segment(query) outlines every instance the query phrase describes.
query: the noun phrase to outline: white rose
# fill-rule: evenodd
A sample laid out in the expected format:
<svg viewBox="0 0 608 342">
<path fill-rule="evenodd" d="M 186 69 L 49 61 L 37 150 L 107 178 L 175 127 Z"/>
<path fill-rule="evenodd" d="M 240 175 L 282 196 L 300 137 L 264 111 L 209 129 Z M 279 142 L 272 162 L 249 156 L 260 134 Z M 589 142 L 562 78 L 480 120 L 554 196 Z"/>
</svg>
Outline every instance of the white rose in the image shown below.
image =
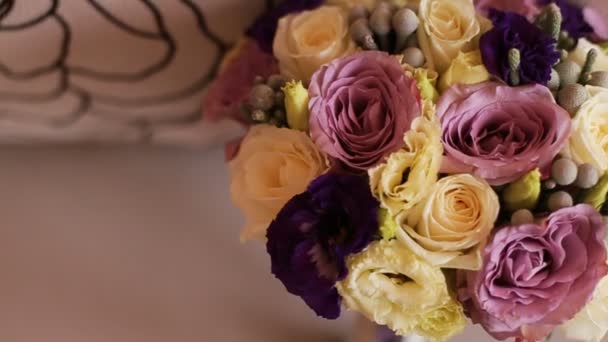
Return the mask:
<svg viewBox="0 0 608 342">
<path fill-rule="evenodd" d="M 500 205 L 497 195 L 486 181 L 469 174 L 461 174 L 448 176 L 439 180 L 434 186 L 425 201 L 418 205 L 406 215 L 400 215 L 397 219 L 403 230 L 397 231 L 397 239 L 403 243 L 415 253 L 434 265 L 449 268 L 472 270 L 477 270 L 481 268 L 483 260 L 482 255 L 483 249 L 498 216 Z"/>
<path fill-rule="evenodd" d="M 348 14 L 346 9 L 335 6 L 322 6 L 314 10 L 301 12 L 284 17 L 279 20 L 278 27 L 273 44 L 274 55 L 279 62 L 279 68 L 283 74 L 296 80 L 309 81 L 313 73 L 323 65 L 336 59 L 356 52 L 356 46 L 349 33 Z"/>
<path fill-rule="evenodd" d="M 605 277 L 598 285 L 595 291 L 593 299 L 587 304 L 585 308 L 581 311 L 571 320 L 567 322 L 562 326 L 562 330 L 567 338 L 584 341 L 595 342 L 600 342 L 608 332 L 608 277 Z"/>
<path fill-rule="evenodd" d="M 587 86 L 590 97 L 579 109 L 572 121 L 572 132 L 568 144 L 564 150 L 565 155 L 573 159 L 578 163 L 590 163 L 602 172 L 608 170 L 608 89 L 599 87 Z"/>
</svg>

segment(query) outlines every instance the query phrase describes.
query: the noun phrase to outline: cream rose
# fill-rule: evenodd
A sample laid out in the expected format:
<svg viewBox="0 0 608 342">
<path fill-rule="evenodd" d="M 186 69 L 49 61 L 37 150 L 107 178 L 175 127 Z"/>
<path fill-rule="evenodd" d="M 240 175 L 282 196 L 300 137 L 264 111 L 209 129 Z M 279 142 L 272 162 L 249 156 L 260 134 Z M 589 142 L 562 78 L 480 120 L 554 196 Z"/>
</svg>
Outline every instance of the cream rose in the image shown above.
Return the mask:
<svg viewBox="0 0 608 342">
<path fill-rule="evenodd" d="M 562 326 L 562 330 L 565 336 L 570 339 L 593 342 L 600 342 L 608 332 L 608 277 L 605 277 L 598 285 L 595 291 L 593 299 L 587 304 L 585 308 L 581 311 L 571 320 L 567 322 Z"/>
<path fill-rule="evenodd" d="M 415 253 L 432 264 L 446 268 L 452 268 L 470 270 L 479 270 L 482 265 L 482 255 L 483 249 L 498 216 L 500 206 L 498 196 L 486 181 L 469 174 L 460 174 L 444 177 L 435 184 L 427 198 L 406 215 L 400 215 L 397 220 L 403 230 L 397 232 L 397 239 Z"/>
<path fill-rule="evenodd" d="M 425 110 L 425 116 L 417 118 L 413 121 L 411 129 L 404 135 L 405 147 L 398 151 L 390 154 L 386 162 L 369 170 L 370 186 L 372 193 L 379 201 L 382 207 L 388 210 L 391 215 L 395 216 L 402 212 L 407 212 L 426 197 L 433 184 L 437 181 L 443 150 L 441 143 L 441 129 L 433 113 L 429 114 Z M 425 102 L 425 106 L 432 106 L 431 102 Z"/>
<path fill-rule="evenodd" d="M 267 227 L 287 201 L 295 195 L 304 192 L 312 180 L 326 171 L 328 167 L 326 160 L 309 137 L 303 132 L 266 125 L 257 125 L 252 127 L 243 140 L 238 155 L 229 164 L 231 180 L 230 190 L 232 199 L 236 206 L 242 210 L 245 216 L 246 223 L 240 237 L 243 241 L 254 239 L 264 239 Z"/>
<path fill-rule="evenodd" d="M 587 163 L 591 164 L 601 171 L 608 171 L 608 89 L 599 87 L 587 86 L 590 97 L 579 109 L 572 121 L 572 132 L 568 144 L 563 152 L 567 156 L 573 159 L 578 163 Z"/>
<path fill-rule="evenodd" d="M 582 66 L 584 65 L 587 57 L 587 53 L 592 49 L 596 49 L 599 53 L 593 66 L 592 71 L 608 71 L 608 55 L 602 48 L 597 45 L 590 42 L 586 38 L 582 38 L 578 41 L 576 49 L 568 54 L 568 59 Z"/>
<path fill-rule="evenodd" d="M 348 14 L 346 9 L 336 6 L 323 6 L 316 9 L 286 16 L 279 20 L 278 27 L 274 40 L 273 47 L 274 55 L 278 59 L 281 72 L 285 75 L 296 80 L 301 80 L 307 83 L 310 79 L 313 73 L 323 65 L 333 60 L 350 54 L 356 51 L 356 46 L 349 33 Z"/>
<path fill-rule="evenodd" d="M 417 32 L 419 41 L 426 58 L 428 67 L 442 73 L 448 68 L 451 62 L 461 51 L 466 52 L 477 49 L 478 39 L 482 29 L 472 0 L 421 0 L 419 10 L 421 25 Z"/>
<path fill-rule="evenodd" d="M 416 257 L 412 252 L 395 240 L 382 240 L 373 243 L 361 253 L 350 257 L 347 261 L 349 272 L 347 278 L 336 285 L 348 308 L 359 312 L 376 323 L 387 326 L 399 335 L 408 335 L 415 334 L 439 341 L 445 340 L 463 330 L 465 323 L 462 307 L 450 296 L 445 277 L 441 270 Z"/>
<path fill-rule="evenodd" d="M 439 88 L 441 93 L 451 86 L 458 83 L 463 84 L 477 84 L 489 80 L 490 75 L 483 63 L 480 51 L 478 49 L 470 52 L 459 52 L 455 59 L 451 63 L 447 70 L 441 75 L 439 83 Z"/>
</svg>

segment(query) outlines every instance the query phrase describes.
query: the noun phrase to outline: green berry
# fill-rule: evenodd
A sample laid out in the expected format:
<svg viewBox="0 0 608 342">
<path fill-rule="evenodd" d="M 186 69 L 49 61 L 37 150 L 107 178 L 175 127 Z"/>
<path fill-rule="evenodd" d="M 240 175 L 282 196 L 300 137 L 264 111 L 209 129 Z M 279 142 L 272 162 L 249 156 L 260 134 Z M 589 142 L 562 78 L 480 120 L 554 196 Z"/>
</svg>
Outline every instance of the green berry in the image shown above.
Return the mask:
<svg viewBox="0 0 608 342">
<path fill-rule="evenodd" d="M 369 19 L 369 26 L 374 33 L 378 40 L 380 50 L 384 51 L 388 51 L 389 47 L 389 34 L 392 29 L 391 20 L 392 22 L 392 14 L 390 6 L 378 5 L 371 15 Z"/>
<path fill-rule="evenodd" d="M 580 84 L 575 83 L 567 86 L 563 88 L 558 92 L 557 101 L 559 104 L 561 106 L 573 116 L 574 116 L 583 103 L 587 100 L 589 96 L 588 92 L 586 88 Z"/>
<path fill-rule="evenodd" d="M 591 188 L 597 184 L 599 180 L 600 175 L 598 170 L 594 166 L 590 164 L 583 164 L 578 166 L 578 174 L 575 183 L 576 186 L 583 189 L 587 189 Z"/>
<path fill-rule="evenodd" d="M 259 123 L 264 123 L 268 121 L 269 120 L 269 116 L 268 115 L 265 111 L 258 109 L 251 111 L 251 118 L 254 122 Z"/>
<path fill-rule="evenodd" d="M 410 9 L 406 8 L 402 8 L 393 15 L 392 20 L 392 27 L 396 34 L 396 39 L 395 50 L 400 51 L 406 46 L 409 36 L 413 34 L 417 29 L 419 25 L 418 17 L 415 12 Z"/>
<path fill-rule="evenodd" d="M 378 47 L 373 37 L 373 34 L 369 26 L 368 20 L 365 18 L 361 18 L 356 20 L 351 24 L 350 31 L 351 36 L 354 41 L 365 50 L 378 50 Z"/>
<path fill-rule="evenodd" d="M 554 181 L 558 184 L 562 186 L 566 186 L 572 184 L 576 180 L 577 176 L 578 169 L 576 163 L 569 159 L 565 158 L 562 158 L 555 161 L 552 166 L 551 171 L 551 176 Z"/>
<path fill-rule="evenodd" d="M 524 224 L 533 223 L 534 221 L 534 216 L 530 210 L 525 209 L 521 209 L 516 211 L 512 214 L 510 221 L 511 225 L 518 226 Z"/>
<path fill-rule="evenodd" d="M 563 191 L 557 191 L 549 196 L 547 205 L 549 210 L 553 212 L 563 208 L 571 207 L 573 204 L 573 199 L 571 195 L 567 192 Z"/>
<path fill-rule="evenodd" d="M 253 87 L 249 95 L 248 102 L 249 107 L 254 110 L 257 109 L 265 111 L 270 110 L 274 105 L 274 95 L 275 91 L 267 85 L 263 84 L 258 84 Z"/>
<path fill-rule="evenodd" d="M 277 107 L 284 108 L 285 104 L 285 95 L 283 91 L 279 90 L 280 91 L 276 91 L 274 95 L 275 99 L 275 104 Z"/>
<path fill-rule="evenodd" d="M 574 62 L 570 61 L 563 61 L 556 65 L 555 69 L 559 75 L 560 80 L 560 84 L 562 88 L 569 85 L 578 83 L 582 69 L 579 65 Z"/>
<path fill-rule="evenodd" d="M 551 72 L 551 78 L 548 83 L 548 88 L 552 90 L 558 90 L 560 86 L 560 80 L 558 72 L 554 69 L 552 69 Z"/>
<path fill-rule="evenodd" d="M 383 6 L 378 6 L 372 13 L 369 19 L 370 24 L 370 28 L 371 28 L 373 32 L 379 35 L 384 35 L 388 34 L 391 30 L 392 12 L 391 14 L 390 8 Z"/>
<path fill-rule="evenodd" d="M 406 8 L 402 8 L 393 15 L 392 20 L 392 26 L 396 33 L 401 35 L 408 36 L 416 31 L 419 25 L 419 21 L 417 16 L 415 12 L 410 9 Z"/>
<path fill-rule="evenodd" d="M 418 68 L 423 66 L 425 62 L 425 57 L 422 51 L 418 48 L 414 47 L 410 47 L 405 49 L 402 54 L 403 54 L 403 62 L 407 63 L 413 67 Z"/>
<path fill-rule="evenodd" d="M 364 5 L 359 4 L 352 7 L 349 13 L 349 23 L 352 23 L 357 20 L 361 18 L 367 18 L 369 14 L 368 10 L 367 9 Z"/>
</svg>

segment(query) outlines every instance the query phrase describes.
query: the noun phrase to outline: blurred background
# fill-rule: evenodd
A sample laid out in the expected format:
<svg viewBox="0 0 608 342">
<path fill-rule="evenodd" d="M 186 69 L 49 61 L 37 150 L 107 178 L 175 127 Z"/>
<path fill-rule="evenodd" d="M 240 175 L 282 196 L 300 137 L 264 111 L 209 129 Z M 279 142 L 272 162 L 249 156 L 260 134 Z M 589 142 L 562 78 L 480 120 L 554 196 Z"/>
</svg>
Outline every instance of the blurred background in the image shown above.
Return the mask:
<svg viewBox="0 0 608 342">
<path fill-rule="evenodd" d="M 289 295 L 279 281 L 273 278 L 263 243 L 240 244 L 238 235 L 243 219 L 229 201 L 227 169 L 223 160 L 223 146 L 216 145 L 207 149 L 190 150 L 154 147 L 108 148 L 73 147 L 35 149 L 21 148 L 0 148 L 0 340 L 14 342 L 199 342 L 203 341 L 234 342 L 323 342 L 346 341 L 354 327 L 352 316 L 346 315 L 337 322 L 317 319 L 299 298 Z M 469 328 L 465 334 L 454 339 L 455 342 L 489 341 L 490 337 L 477 328 Z"/>
</svg>

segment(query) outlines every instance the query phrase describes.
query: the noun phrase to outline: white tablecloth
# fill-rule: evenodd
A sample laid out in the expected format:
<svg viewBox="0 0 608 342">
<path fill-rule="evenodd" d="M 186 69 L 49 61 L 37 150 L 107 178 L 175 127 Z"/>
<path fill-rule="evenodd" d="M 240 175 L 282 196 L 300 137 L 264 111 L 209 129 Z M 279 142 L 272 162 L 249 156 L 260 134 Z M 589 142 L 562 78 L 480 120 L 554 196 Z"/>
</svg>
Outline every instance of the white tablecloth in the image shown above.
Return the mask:
<svg viewBox="0 0 608 342">
<path fill-rule="evenodd" d="M 74 148 L 31 150 L 25 149 L 0 149 L 0 341 L 15 342 L 202 342 L 286 342 L 310 342 L 341 341 L 350 326 L 348 317 L 336 323 L 315 318 L 299 299 L 289 295 L 269 271 L 269 261 L 261 243 L 239 244 L 238 233 L 242 219 L 230 203 L 227 191 L 228 179 L 221 148 L 208 151 L 132 147 L 102 149 Z M 470 329 L 454 342 L 489 341 L 488 337 L 477 329 Z"/>
</svg>

